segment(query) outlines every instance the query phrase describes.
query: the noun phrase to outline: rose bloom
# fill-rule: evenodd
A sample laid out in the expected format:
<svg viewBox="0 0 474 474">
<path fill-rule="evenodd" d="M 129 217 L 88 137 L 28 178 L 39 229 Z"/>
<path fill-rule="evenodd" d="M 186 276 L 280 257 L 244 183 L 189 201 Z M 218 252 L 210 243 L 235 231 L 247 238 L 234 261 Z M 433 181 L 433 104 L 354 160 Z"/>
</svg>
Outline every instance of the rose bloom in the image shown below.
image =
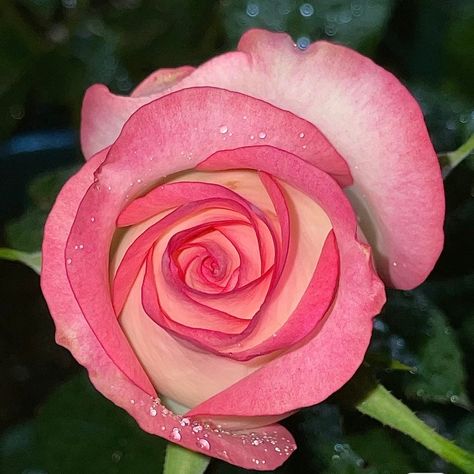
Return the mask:
<svg viewBox="0 0 474 474">
<path fill-rule="evenodd" d="M 99 391 L 134 417 L 144 430 L 189 448 L 246 468 L 270 470 L 283 463 L 296 447 L 291 434 L 277 422 L 299 409 L 323 401 L 350 379 L 363 360 L 371 335 L 373 320 L 385 302 L 385 285 L 408 290 L 424 281 L 442 249 L 444 202 L 440 170 L 418 104 L 394 76 L 365 57 L 345 47 L 320 41 L 301 52 L 287 35 L 252 29 L 241 38 L 237 51 L 216 57 L 197 68 L 161 69 L 150 75 L 127 97 L 115 96 L 103 85 L 93 85 L 86 93 L 82 111 L 81 140 L 86 163 L 64 186 L 47 221 L 43 247 L 42 288 L 56 325 L 58 339 L 88 371 L 91 381 Z"/>
</svg>

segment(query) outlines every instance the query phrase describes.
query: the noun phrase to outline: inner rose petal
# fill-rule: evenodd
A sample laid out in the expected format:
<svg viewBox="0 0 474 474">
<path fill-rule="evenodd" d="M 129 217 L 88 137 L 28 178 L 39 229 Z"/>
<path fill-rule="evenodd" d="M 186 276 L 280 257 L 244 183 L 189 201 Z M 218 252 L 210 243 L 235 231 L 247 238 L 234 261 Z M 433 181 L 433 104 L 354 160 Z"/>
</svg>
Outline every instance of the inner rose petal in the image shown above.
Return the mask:
<svg viewBox="0 0 474 474">
<path fill-rule="evenodd" d="M 303 295 L 310 284 L 322 250 L 332 225 L 328 216 L 318 204 L 303 192 L 277 179 L 280 190 L 284 195 L 286 205 L 290 214 L 291 230 L 289 251 L 286 264 L 280 282 L 277 286 L 262 313 L 251 323 L 256 326 L 250 331 L 245 339 L 225 349 L 238 359 L 240 351 L 246 357 L 254 356 L 259 351 L 247 352 L 253 347 L 257 348 L 260 343 L 272 337 L 278 337 L 278 332 L 296 308 Z M 201 166 L 214 171 L 219 176 L 219 155 L 225 154 L 227 160 L 238 163 L 240 150 L 219 152 Z M 251 155 L 251 149 L 247 149 L 244 154 Z"/>
<path fill-rule="evenodd" d="M 173 277 L 172 262 L 167 251 L 168 243 L 164 237 L 157 242 L 154 252 L 154 281 L 161 310 L 171 319 L 185 326 L 195 328 L 212 329 L 218 331 L 223 329 L 213 324 L 204 324 L 208 318 L 205 312 L 213 309 L 220 310 L 230 315 L 249 320 L 253 315 L 251 306 L 242 304 L 242 293 L 239 301 L 233 300 L 231 296 L 232 292 L 220 294 L 218 299 L 209 299 L 205 293 L 191 292 L 191 288 L 180 285 L 179 279 Z M 227 226 L 216 224 L 225 233 L 229 227 L 244 236 L 248 235 L 247 230 L 253 229 L 247 224 L 229 222 Z M 256 275 L 256 280 L 260 276 L 260 263 L 258 255 L 258 249 L 254 249 L 255 256 L 253 260 L 244 263 L 248 265 L 252 265 L 259 271 Z M 260 305 L 265 295 L 267 286 L 260 286 L 259 293 Z M 212 305 L 219 300 L 227 301 L 227 305 L 218 303 L 214 306 Z"/>
<path fill-rule="evenodd" d="M 173 258 L 169 258 L 171 265 L 160 265 L 160 259 L 164 259 L 160 251 L 155 250 L 155 269 L 163 272 L 163 281 L 158 274 L 156 279 L 178 287 L 191 299 L 201 304 L 227 313 L 240 318 L 251 319 L 258 310 L 265 299 L 271 279 L 273 267 L 270 267 L 263 275 L 258 264 L 259 259 L 255 233 L 249 225 L 231 224 L 223 226 L 211 226 L 218 229 L 190 241 L 200 243 L 204 238 L 208 245 L 214 248 L 219 243 L 230 252 L 235 251 L 237 259 L 228 266 L 228 278 L 220 284 L 207 280 L 201 286 L 201 259 L 195 259 L 192 263 L 196 272 L 192 281 L 186 280 L 187 285 L 180 286 L 176 273 L 183 280 L 179 269 L 174 265 Z M 179 249 L 183 239 L 180 235 L 186 230 L 172 237 L 166 250 L 169 255 L 173 255 Z M 187 245 L 184 251 L 187 258 L 191 258 Z M 204 253 L 205 257 L 209 263 L 209 254 Z M 161 292 L 168 292 L 167 288 L 161 288 Z M 210 275 L 211 279 L 215 277 L 215 273 Z M 227 238 L 230 234 L 232 239 Z"/>
<path fill-rule="evenodd" d="M 258 346 L 268 339 L 277 336 L 278 330 L 284 325 L 311 281 L 322 248 L 331 226 L 327 217 L 317 204 L 302 193 L 280 183 L 276 192 L 280 194 L 291 217 L 293 230 L 288 243 L 291 261 L 284 269 L 286 277 L 292 282 L 285 292 L 279 284 L 275 289 L 279 301 L 277 307 L 275 302 L 259 315 L 259 311 L 271 286 L 272 274 L 268 271 L 249 284 L 242 281 L 245 292 L 227 291 L 224 298 L 218 285 L 203 276 L 203 258 L 188 262 L 186 288 L 182 288 L 188 299 L 183 302 L 176 284 L 169 285 L 172 279 L 167 276 L 166 265 L 162 267 L 161 261 L 172 236 L 182 230 L 177 228 L 170 229 L 167 236 L 159 239 L 154 250 L 154 279 L 156 284 L 155 307 L 152 312 L 163 324 L 170 324 L 187 339 L 196 342 L 195 337 L 206 338 L 205 345 L 209 349 L 210 340 L 217 336 L 215 350 L 224 350 L 228 356 L 239 358 L 258 355 Z M 274 203 L 267 189 L 272 180 L 268 177 L 266 185 L 261 181 L 266 178 L 248 169 L 222 172 L 194 171 L 175 177 L 172 185 L 192 185 L 188 180 L 193 177 L 205 180 L 209 183 L 230 185 L 239 196 L 251 197 L 257 200 L 259 207 L 265 208 L 265 217 L 277 228 L 281 227 Z M 257 313 L 257 320 L 252 322 L 251 328 L 239 327 L 225 317 L 220 322 L 212 310 L 222 311 L 223 315 L 251 319 Z M 140 205 L 145 212 L 141 217 L 159 208 L 163 201 L 138 198 L 143 201 Z M 232 343 L 232 338 L 227 341 L 217 334 L 210 335 L 206 330 L 242 335 Z M 220 230 L 228 238 L 238 226 L 227 225 Z M 139 215 L 132 205 L 121 215 Z M 233 236 L 235 242 L 241 244 L 249 239 Z M 202 336 L 197 336 L 197 328 L 205 330 Z M 277 232 L 278 244 L 282 244 L 281 233 Z M 292 199 L 298 203 L 297 207 L 288 204 Z M 160 191 L 152 191 L 157 197 L 164 187 L 159 187 Z M 256 267 L 241 265 L 241 270 Z M 255 262 L 255 253 L 247 260 Z M 190 276 L 200 276 L 191 283 Z M 244 227 L 249 236 L 252 228 Z M 249 249 L 255 250 L 255 245 L 249 245 Z M 267 258 L 264 264 L 268 265 L 271 259 Z M 265 250 L 274 246 L 264 245 Z M 185 331 L 187 325 L 193 331 Z M 265 235 L 263 231 L 264 225 L 259 234 Z M 255 353 L 248 350 L 255 347 Z M 299 234 L 300 227 L 305 230 Z M 201 286 L 194 288 L 196 282 Z M 270 256 L 274 261 L 274 252 Z"/>
<path fill-rule="evenodd" d="M 171 253 L 172 261 L 181 277 L 188 287 L 208 293 L 220 293 L 234 287 L 237 282 L 241 260 L 238 252 L 232 244 L 217 230 L 212 226 L 210 230 L 200 237 L 192 239 Z"/>
<path fill-rule="evenodd" d="M 143 268 L 134 283 L 119 319 L 120 324 L 127 336 L 137 356 L 160 393 L 188 407 L 193 407 L 241 379 L 270 360 L 271 356 L 262 357 L 245 363 L 230 360 L 207 352 L 197 351 L 193 346 L 185 344 L 153 321 L 145 312 L 142 307 L 141 287 L 144 275 Z"/>
<path fill-rule="evenodd" d="M 143 263 L 147 254 L 154 243 L 165 248 L 169 241 L 175 233 L 200 224 L 205 225 L 213 223 L 232 223 L 239 222 L 250 225 L 244 221 L 238 220 L 246 218 L 236 211 L 223 208 L 205 208 L 210 203 L 199 201 L 200 205 L 195 204 L 180 208 L 172 213 L 166 215 L 164 219 L 146 228 L 146 224 L 141 225 L 143 233 L 132 243 L 123 237 L 116 251 L 124 251 L 123 257 L 115 275 L 113 290 L 114 305 L 118 313 L 120 309 L 120 304 L 128 293 L 140 267 Z M 201 324 L 209 329 L 218 329 L 218 325 L 220 312 L 209 310 L 201 316 Z M 185 322 L 187 316 L 194 320 L 193 311 L 198 312 L 194 303 L 188 300 L 182 305 L 180 315 Z M 232 207 L 239 208 L 237 204 L 230 202 L 220 204 Z M 168 295 L 164 295 L 164 302 L 172 300 Z M 228 315 L 221 315 L 223 320 L 226 320 Z M 183 298 L 175 299 L 174 303 L 183 300 Z M 190 215 L 188 211 L 196 211 Z M 168 221 L 165 226 L 164 220 Z M 169 308 L 165 306 L 165 311 Z M 216 201 L 212 202 L 217 205 Z"/>
</svg>

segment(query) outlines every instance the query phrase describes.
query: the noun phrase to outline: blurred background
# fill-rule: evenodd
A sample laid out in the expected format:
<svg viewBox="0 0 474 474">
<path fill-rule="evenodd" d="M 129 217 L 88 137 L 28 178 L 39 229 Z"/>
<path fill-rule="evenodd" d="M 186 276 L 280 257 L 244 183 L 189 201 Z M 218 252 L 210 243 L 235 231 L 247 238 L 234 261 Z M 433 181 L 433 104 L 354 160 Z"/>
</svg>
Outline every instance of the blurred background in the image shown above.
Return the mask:
<svg viewBox="0 0 474 474">
<path fill-rule="evenodd" d="M 397 75 L 420 101 L 437 152 L 456 150 L 474 131 L 474 0 L 252 0 L 116 0 L 107 2 L 88 0 L 3 0 L 0 6 L 0 245 L 33 252 L 40 249 L 43 222 L 61 185 L 82 163 L 78 140 L 81 101 L 85 88 L 96 82 L 106 83 L 115 93 L 127 94 L 140 80 L 157 68 L 199 64 L 214 55 L 235 48 L 240 35 L 252 26 L 290 33 L 301 49 L 320 38 L 352 46 Z M 0 472 L 7 474 L 86 473 L 160 473 L 165 441 L 139 431 L 134 421 L 94 391 L 70 353 L 54 344 L 54 330 L 34 272 L 18 263 L 0 261 Z M 368 361 L 379 368 L 380 380 L 433 427 L 465 447 L 474 450 L 474 418 L 471 401 L 474 397 L 474 251 L 474 160 L 470 156 L 445 179 L 447 206 L 445 251 L 428 281 L 414 292 L 390 292 L 387 305 L 375 324 L 375 332 Z M 299 413 L 287 420 L 300 448 L 278 472 L 397 474 L 416 471 L 458 472 L 412 441 L 334 402 L 334 397 L 326 403 Z M 236 473 L 244 471 L 214 460 L 209 469 L 210 473 Z M 409 372 L 387 369 L 391 357 L 415 368 Z"/>
</svg>

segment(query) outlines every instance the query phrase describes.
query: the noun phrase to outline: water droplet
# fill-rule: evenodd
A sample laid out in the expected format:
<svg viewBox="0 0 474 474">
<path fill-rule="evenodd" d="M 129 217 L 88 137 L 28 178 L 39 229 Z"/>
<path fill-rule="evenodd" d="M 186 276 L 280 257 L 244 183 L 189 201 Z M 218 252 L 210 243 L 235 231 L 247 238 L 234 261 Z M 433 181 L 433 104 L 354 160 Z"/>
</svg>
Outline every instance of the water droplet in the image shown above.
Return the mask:
<svg viewBox="0 0 474 474">
<path fill-rule="evenodd" d="M 179 429 L 177 428 L 173 428 L 170 434 L 170 437 L 172 440 L 179 441 L 181 440 L 181 434 Z"/>
<path fill-rule="evenodd" d="M 452 395 L 450 398 L 451 403 L 457 403 L 459 401 L 459 397 L 455 395 Z"/>
<path fill-rule="evenodd" d="M 254 140 L 255 136 L 254 135 L 250 135 L 250 139 L 253 140 Z"/>
<path fill-rule="evenodd" d="M 260 133 L 259 131 L 258 137 L 261 139 L 265 139 L 267 135 L 266 134 L 265 132 L 261 131 Z"/>
<path fill-rule="evenodd" d="M 157 415 L 157 411 L 154 407 L 150 407 L 150 410 L 149 411 L 151 416 L 153 417 Z"/>
<path fill-rule="evenodd" d="M 72 262 L 72 259 L 71 258 L 67 258 L 66 262 L 69 266 Z"/>
<path fill-rule="evenodd" d="M 398 263 L 394 261 L 392 264 L 395 268 L 398 264 Z"/>
<path fill-rule="evenodd" d="M 305 136 L 304 132 L 301 132 L 299 135 L 300 138 L 304 138 Z"/>
<path fill-rule="evenodd" d="M 141 183 L 142 181 L 142 179 L 137 179 L 137 183 Z"/>
<path fill-rule="evenodd" d="M 251 17 L 255 17 L 258 16 L 259 12 L 259 7 L 256 3 L 250 2 L 247 5 L 246 11 L 247 15 Z"/>
<path fill-rule="evenodd" d="M 90 220 L 91 222 L 95 222 L 95 217 L 91 217 Z"/>
<path fill-rule="evenodd" d="M 204 428 L 200 425 L 195 425 L 194 427 L 193 425 L 192 431 L 196 433 L 198 433 L 202 431 L 203 429 Z"/>
<path fill-rule="evenodd" d="M 310 44 L 310 40 L 308 37 L 304 36 L 298 38 L 296 44 L 298 48 L 299 49 L 303 51 L 307 49 L 308 48 Z"/>
<path fill-rule="evenodd" d="M 300 13 L 303 17 L 311 17 L 314 13 L 314 8 L 311 4 L 307 3 L 305 3 L 301 5 L 299 9 Z"/>
<path fill-rule="evenodd" d="M 83 243 L 82 245 L 81 243 L 79 246 L 79 249 L 83 249 L 84 247 Z"/>
<path fill-rule="evenodd" d="M 135 404 L 135 400 L 133 399 L 131 399 L 130 402 L 132 405 Z"/>
<path fill-rule="evenodd" d="M 228 127 L 224 125 L 223 125 L 219 128 L 219 132 L 222 134 L 226 134 L 228 131 Z"/>
<path fill-rule="evenodd" d="M 181 425 L 184 426 L 188 426 L 190 425 L 190 421 L 189 418 L 182 418 L 180 422 Z"/>
<path fill-rule="evenodd" d="M 210 444 L 208 440 L 204 439 L 198 439 L 197 441 L 197 445 L 202 449 L 208 451 L 210 450 Z"/>
</svg>

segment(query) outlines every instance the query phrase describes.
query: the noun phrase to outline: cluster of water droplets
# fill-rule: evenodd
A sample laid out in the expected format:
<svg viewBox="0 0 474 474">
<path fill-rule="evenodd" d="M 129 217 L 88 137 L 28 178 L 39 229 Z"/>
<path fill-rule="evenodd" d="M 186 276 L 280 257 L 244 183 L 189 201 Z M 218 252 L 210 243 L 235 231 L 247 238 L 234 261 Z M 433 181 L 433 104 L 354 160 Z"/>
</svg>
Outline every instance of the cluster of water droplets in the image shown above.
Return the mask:
<svg viewBox="0 0 474 474">
<path fill-rule="evenodd" d="M 258 433 L 254 432 L 246 433 L 228 431 L 221 426 L 193 419 L 192 417 L 177 415 L 163 405 L 159 398 L 152 398 L 150 403 L 142 400 L 138 402 L 134 399 L 129 400 L 131 404 L 145 410 L 147 414 L 158 422 L 166 418 L 167 421 L 161 425 L 160 430 L 172 441 L 178 443 L 185 439 L 191 437 L 195 439 L 195 444 L 201 451 L 205 452 L 213 450 L 212 442 L 209 438 L 215 436 L 218 438 L 228 437 L 239 438 L 242 444 L 250 449 L 255 449 L 254 456 L 251 460 L 256 465 L 266 465 L 265 454 L 271 450 L 279 455 L 288 457 L 296 447 L 290 439 L 283 437 L 278 437 L 277 431 Z M 229 452 L 226 450 L 216 450 L 214 454 L 225 459 L 229 459 Z M 170 420 L 172 421 L 170 429 Z"/>
</svg>

